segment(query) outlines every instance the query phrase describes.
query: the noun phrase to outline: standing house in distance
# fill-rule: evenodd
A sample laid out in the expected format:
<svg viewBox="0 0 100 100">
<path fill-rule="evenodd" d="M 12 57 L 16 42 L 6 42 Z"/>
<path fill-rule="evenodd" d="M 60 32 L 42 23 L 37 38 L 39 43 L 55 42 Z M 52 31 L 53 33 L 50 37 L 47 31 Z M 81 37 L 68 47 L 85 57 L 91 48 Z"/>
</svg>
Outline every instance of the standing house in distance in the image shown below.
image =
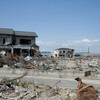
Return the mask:
<svg viewBox="0 0 100 100">
<path fill-rule="evenodd" d="M 72 58 L 74 55 L 74 49 L 64 48 L 58 48 L 60 49 L 55 49 L 54 52 L 54 57 L 63 57 Z"/>
<path fill-rule="evenodd" d="M 22 56 L 32 55 L 33 51 L 35 50 L 39 51 L 39 46 L 36 45 L 35 40 L 36 42 L 36 37 L 38 37 L 36 33 L 34 32 L 19 31 L 15 31 L 12 29 L 0 28 L 0 51 L 4 51 L 9 52 L 13 54 L 24 55 Z"/>
</svg>

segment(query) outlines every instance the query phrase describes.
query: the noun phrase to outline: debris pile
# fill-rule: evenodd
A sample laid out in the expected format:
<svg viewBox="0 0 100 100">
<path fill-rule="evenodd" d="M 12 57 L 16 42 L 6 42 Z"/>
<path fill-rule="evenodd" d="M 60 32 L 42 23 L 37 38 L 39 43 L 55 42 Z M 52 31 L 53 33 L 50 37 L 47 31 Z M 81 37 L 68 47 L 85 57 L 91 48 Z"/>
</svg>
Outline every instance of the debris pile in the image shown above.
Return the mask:
<svg viewBox="0 0 100 100">
<path fill-rule="evenodd" d="M 58 86 L 54 87 L 47 85 L 42 84 L 30 83 L 22 83 L 15 81 L 13 81 L 11 82 L 6 79 L 2 79 L 0 82 L 0 100 L 100 100 L 100 96 L 98 96 L 97 91 L 93 86 L 89 85 L 86 84 L 82 82 L 80 78 L 78 78 L 74 79 L 78 81 L 78 85 L 77 89 L 63 88 L 59 88 Z"/>
<path fill-rule="evenodd" d="M 96 69 L 100 69 L 100 58 L 98 57 L 94 57 L 90 58 L 92 57 L 74 58 L 69 58 L 71 59 L 67 58 L 61 57 L 56 58 L 52 56 L 48 57 L 50 56 L 37 56 L 31 57 L 29 56 L 25 57 L 19 56 L 15 54 L 9 54 L 8 52 L 8 54 L 1 56 L 0 57 L 0 67 L 8 67 L 23 68 L 37 69 L 42 70 L 74 70 L 83 71 L 87 70 L 86 71 L 90 69 L 91 71 L 93 70 L 94 72 L 94 70 L 98 73 L 100 73 L 96 71 Z"/>
<path fill-rule="evenodd" d="M 6 79 L 2 79 L 0 83 L 0 100 L 76 100 L 76 90 L 70 89 L 66 89 L 60 88 L 58 87 L 54 88 L 48 85 L 42 85 L 31 83 L 19 83 L 15 81 L 11 82 Z"/>
<path fill-rule="evenodd" d="M 19 69 L 17 68 L 22 69 L 20 68 L 29 69 L 35 69 L 37 71 L 44 72 L 48 71 L 49 72 L 59 72 L 64 71 L 61 73 L 65 72 L 65 73 L 69 72 L 69 76 L 71 76 L 70 73 L 74 75 L 75 77 L 73 78 L 77 77 L 74 74 L 75 73 L 77 75 L 76 73 L 80 74 L 80 76 L 87 77 L 100 77 L 100 58 L 98 57 L 86 57 L 72 58 L 60 57 L 57 58 L 52 56 L 39 56 L 29 57 L 31 56 L 24 57 L 13 54 L 5 54 L 7 55 L 0 56 L 0 68 L 14 68 Z"/>
</svg>

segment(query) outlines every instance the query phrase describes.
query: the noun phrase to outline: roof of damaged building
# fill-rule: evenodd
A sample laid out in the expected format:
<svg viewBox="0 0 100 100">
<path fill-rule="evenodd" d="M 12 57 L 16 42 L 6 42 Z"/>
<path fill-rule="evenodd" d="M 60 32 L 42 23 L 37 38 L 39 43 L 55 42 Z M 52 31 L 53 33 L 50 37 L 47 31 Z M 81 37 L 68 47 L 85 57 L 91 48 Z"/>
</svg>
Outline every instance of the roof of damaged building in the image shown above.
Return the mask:
<svg viewBox="0 0 100 100">
<path fill-rule="evenodd" d="M 21 36 L 30 36 L 28 37 L 32 36 L 30 37 L 34 36 L 32 37 L 38 37 L 36 33 L 34 32 L 21 31 L 14 31 L 13 29 L 5 28 L 0 28 L 0 34 L 12 35 Z"/>
<path fill-rule="evenodd" d="M 14 31 L 16 36 L 32 36 L 37 37 L 37 34 L 35 32 L 31 32 L 21 31 Z"/>
<path fill-rule="evenodd" d="M 0 29 L 0 34 L 2 34 L 13 35 L 13 29 L 1 28 Z"/>
<path fill-rule="evenodd" d="M 57 50 L 73 50 L 69 48 L 57 48 L 59 49 L 54 49 Z"/>
</svg>

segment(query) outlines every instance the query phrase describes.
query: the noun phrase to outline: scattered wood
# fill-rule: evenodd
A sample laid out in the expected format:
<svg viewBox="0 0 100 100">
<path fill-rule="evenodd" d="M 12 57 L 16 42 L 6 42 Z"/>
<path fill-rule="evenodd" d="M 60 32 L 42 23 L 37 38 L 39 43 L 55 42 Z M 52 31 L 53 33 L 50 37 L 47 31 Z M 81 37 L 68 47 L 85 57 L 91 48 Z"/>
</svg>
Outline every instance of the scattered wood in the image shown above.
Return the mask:
<svg viewBox="0 0 100 100">
<path fill-rule="evenodd" d="M 27 75 L 28 74 L 28 70 L 20 76 L 16 78 L 9 80 L 10 81 L 14 81 L 18 79 L 20 79 Z"/>
</svg>

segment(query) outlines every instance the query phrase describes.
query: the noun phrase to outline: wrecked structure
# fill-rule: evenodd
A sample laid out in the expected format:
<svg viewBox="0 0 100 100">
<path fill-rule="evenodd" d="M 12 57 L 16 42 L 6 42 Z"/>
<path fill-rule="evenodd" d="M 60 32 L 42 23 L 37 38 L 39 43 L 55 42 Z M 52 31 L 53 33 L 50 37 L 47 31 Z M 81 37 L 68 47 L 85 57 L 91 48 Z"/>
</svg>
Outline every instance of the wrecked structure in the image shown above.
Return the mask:
<svg viewBox="0 0 100 100">
<path fill-rule="evenodd" d="M 12 29 L 0 28 L 0 51 L 5 51 L 10 53 L 20 55 L 21 57 L 21 55 L 25 56 L 30 55 L 28 56 L 33 55 L 34 51 L 37 50 L 37 51 L 39 50 L 39 46 L 36 45 L 35 40 L 36 42 L 36 37 L 38 37 L 36 33 L 34 32 L 19 31 L 15 31 Z"/>
<path fill-rule="evenodd" d="M 57 57 L 65 57 L 72 58 L 74 55 L 74 49 L 64 48 L 57 48 L 59 49 L 55 49 L 54 52 L 54 56 Z"/>
</svg>

